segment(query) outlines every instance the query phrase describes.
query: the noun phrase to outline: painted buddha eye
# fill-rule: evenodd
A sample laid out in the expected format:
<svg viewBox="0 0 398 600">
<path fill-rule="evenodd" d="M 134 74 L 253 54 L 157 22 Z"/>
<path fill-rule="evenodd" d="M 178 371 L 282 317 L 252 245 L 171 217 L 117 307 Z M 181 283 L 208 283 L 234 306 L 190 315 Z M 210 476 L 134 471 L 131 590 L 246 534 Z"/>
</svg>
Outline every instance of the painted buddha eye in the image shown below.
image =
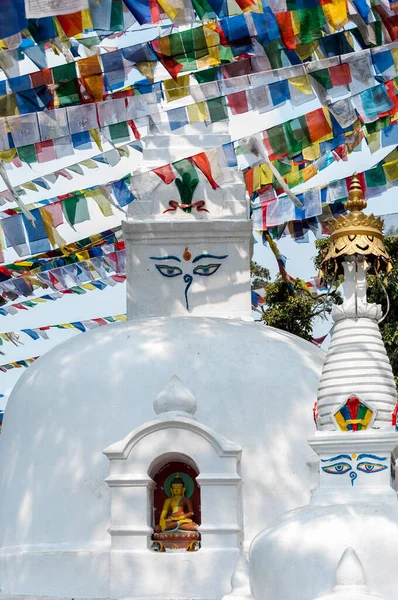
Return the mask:
<svg viewBox="0 0 398 600">
<path fill-rule="evenodd" d="M 376 463 L 374 463 L 362 462 L 357 465 L 356 469 L 365 473 L 372 473 L 379 472 L 386 469 L 387 467 L 388 466 Z"/>
<path fill-rule="evenodd" d="M 347 463 L 341 462 L 342 463 L 337 463 L 333 465 L 322 467 L 323 471 L 329 474 L 344 474 L 352 470 L 352 466 Z"/>
<path fill-rule="evenodd" d="M 174 277 L 178 276 L 182 274 L 182 270 L 180 267 L 168 265 L 159 265 L 157 264 L 155 265 L 158 271 L 165 277 L 171 278 Z"/>
<path fill-rule="evenodd" d="M 212 275 L 219 269 L 220 265 L 220 263 L 217 264 L 201 265 L 196 266 L 193 271 L 193 273 L 202 276 L 208 276 Z"/>
</svg>

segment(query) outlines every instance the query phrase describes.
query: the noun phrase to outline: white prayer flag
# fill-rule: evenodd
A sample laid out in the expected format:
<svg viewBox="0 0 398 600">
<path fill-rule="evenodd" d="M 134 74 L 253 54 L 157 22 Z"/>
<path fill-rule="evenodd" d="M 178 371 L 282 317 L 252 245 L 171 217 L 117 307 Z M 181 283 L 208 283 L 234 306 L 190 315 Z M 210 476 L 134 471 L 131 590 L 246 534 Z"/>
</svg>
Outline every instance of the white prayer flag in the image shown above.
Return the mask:
<svg viewBox="0 0 398 600">
<path fill-rule="evenodd" d="M 71 14 L 88 8 L 88 0 L 25 0 L 25 7 L 26 17 L 29 19 L 35 19 L 52 16 Z"/>
</svg>

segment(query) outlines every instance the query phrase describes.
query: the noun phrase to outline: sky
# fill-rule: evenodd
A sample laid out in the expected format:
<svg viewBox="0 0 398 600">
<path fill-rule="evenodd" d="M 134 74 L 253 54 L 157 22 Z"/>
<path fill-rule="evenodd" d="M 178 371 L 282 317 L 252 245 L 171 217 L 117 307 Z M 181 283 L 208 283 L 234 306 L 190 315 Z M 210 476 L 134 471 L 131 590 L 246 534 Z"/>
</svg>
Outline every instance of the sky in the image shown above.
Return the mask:
<svg viewBox="0 0 398 600">
<path fill-rule="evenodd" d="M 0 316 L 0 331 L 5 332 L 54 324 L 124 313 L 126 308 L 126 284 L 119 284 L 101 291 L 89 291 L 84 295 L 65 296 L 57 301 L 44 303 L 25 311 L 18 311 L 17 315 Z M 84 169 L 84 177 L 74 173 L 70 182 L 61 176 L 49 191 L 29 192 L 22 198 L 26 204 L 65 193 L 118 179 L 144 167 L 153 168 L 155 164 L 145 162 L 143 153 L 130 149 L 130 159 L 124 158 L 114 168 L 103 164 L 97 169 L 90 170 Z M 283 107 L 264 114 L 250 113 L 230 117 L 229 132 L 232 141 L 253 134 L 320 107 L 319 101 L 315 100 L 294 109 L 288 101 Z M 362 151 L 353 153 L 346 162 L 341 161 L 333 164 L 305 184 L 293 190 L 298 192 L 311 186 L 322 185 L 332 181 L 372 167 L 391 151 L 395 146 L 383 148 L 372 155 L 364 143 Z M 0 356 L 0 364 L 44 354 L 56 345 L 75 335 L 84 335 L 72 330 L 49 330 L 49 340 L 32 341 L 22 333 L 20 339 L 24 344 L 17 347 L 10 343 L 4 343 L 0 350 L 7 352 L 5 356 Z M 315 253 L 314 239 L 311 233 L 311 243 L 297 244 L 288 237 L 278 241 L 279 250 L 288 258 L 287 269 L 290 275 L 307 280 L 316 274 L 311 260 Z M 68 243 L 119 225 L 124 215 L 122 211 L 114 210 L 115 216 L 104 218 L 94 201 L 89 201 L 90 220 L 75 226 L 75 231 L 67 225 L 61 225 L 58 230 Z M 100 150 L 93 148 L 92 150 L 80 151 L 68 159 L 23 167 L 7 172 L 12 184 L 17 185 L 98 154 Z M 369 202 L 368 210 L 377 214 L 387 214 L 396 212 L 398 208 L 395 187 Z M 113 41 L 107 40 L 106 45 L 126 46 L 156 37 L 159 29 L 149 27 L 142 31 L 131 32 Z M 0 393 L 5 395 L 0 400 L 0 409 L 4 407 L 13 386 L 26 369 L 12 369 L 6 373 L 0 372 Z M 273 277 L 277 272 L 276 261 L 269 248 L 263 246 L 259 237 L 254 235 L 258 242 L 254 247 L 254 259 L 260 264 L 269 268 Z M 330 322 L 317 322 L 314 334 L 320 337 L 330 329 Z M 21 64 L 21 74 L 33 71 L 30 60 L 26 59 Z M 16 254 L 12 250 L 6 252 L 6 263 L 15 260 Z M 170 143 L 180 147 L 178 136 L 173 136 Z M 52 66 L 59 64 L 60 59 L 54 56 Z M 160 70 L 158 74 L 159 79 L 167 77 Z M 159 161 L 157 166 L 173 160 L 172 154 L 169 161 Z M 111 145 L 104 145 L 104 151 L 111 149 Z M 130 81 L 134 81 L 134 71 L 130 75 Z M 37 296 L 47 292 L 39 290 Z M 13 206 L 7 204 L 3 209 Z"/>
</svg>

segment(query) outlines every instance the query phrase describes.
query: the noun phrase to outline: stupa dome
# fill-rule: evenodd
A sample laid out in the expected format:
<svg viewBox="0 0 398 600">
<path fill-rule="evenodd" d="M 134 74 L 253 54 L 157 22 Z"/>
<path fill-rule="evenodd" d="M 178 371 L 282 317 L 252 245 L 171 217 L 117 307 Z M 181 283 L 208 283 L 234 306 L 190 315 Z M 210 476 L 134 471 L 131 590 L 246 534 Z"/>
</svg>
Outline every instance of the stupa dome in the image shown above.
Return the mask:
<svg viewBox="0 0 398 600">
<path fill-rule="evenodd" d="M 324 355 L 317 347 L 290 334 L 246 320 L 186 316 L 135 319 L 95 330 L 61 344 L 38 360 L 20 379 L 9 399 L 0 440 L 1 460 L 0 574 L 2 593 L 81 597 L 108 597 L 110 534 L 109 489 L 105 481 L 109 471 L 109 462 L 102 450 L 146 422 L 156 420 L 153 401 L 175 374 L 192 393 L 197 401 L 196 419 L 241 447 L 241 474 L 246 492 L 243 512 L 244 538 L 241 543 L 247 548 L 255 534 L 281 512 L 307 502 L 312 479 L 307 460 L 310 453 L 306 439 L 308 432 L 314 429 L 310 407 L 314 403 Z M 228 594 L 233 567 L 226 578 L 225 590 Z M 204 557 L 203 549 L 195 554 Z"/>
</svg>

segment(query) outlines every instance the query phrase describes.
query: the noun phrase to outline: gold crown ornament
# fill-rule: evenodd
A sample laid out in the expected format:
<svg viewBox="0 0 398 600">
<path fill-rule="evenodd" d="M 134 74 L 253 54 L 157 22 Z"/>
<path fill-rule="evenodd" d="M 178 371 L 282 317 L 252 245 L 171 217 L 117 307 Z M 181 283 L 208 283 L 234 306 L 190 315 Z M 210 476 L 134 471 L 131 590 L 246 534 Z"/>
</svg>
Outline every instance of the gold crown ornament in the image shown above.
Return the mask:
<svg viewBox="0 0 398 600">
<path fill-rule="evenodd" d="M 380 217 L 376 217 L 372 214 L 366 215 L 361 211 L 368 205 L 363 196 L 363 191 L 356 173 L 352 177 L 349 193 L 349 198 L 344 207 L 350 211 L 347 215 L 341 215 L 336 219 L 332 220 L 330 226 L 331 232 L 328 249 L 322 264 L 335 262 L 335 274 L 343 273 L 342 264 L 346 255 L 365 255 L 367 261 L 370 265 L 370 271 L 376 272 L 380 270 L 388 272 L 391 268 L 390 258 L 384 246 L 384 237 L 382 231 L 384 223 Z"/>
</svg>

